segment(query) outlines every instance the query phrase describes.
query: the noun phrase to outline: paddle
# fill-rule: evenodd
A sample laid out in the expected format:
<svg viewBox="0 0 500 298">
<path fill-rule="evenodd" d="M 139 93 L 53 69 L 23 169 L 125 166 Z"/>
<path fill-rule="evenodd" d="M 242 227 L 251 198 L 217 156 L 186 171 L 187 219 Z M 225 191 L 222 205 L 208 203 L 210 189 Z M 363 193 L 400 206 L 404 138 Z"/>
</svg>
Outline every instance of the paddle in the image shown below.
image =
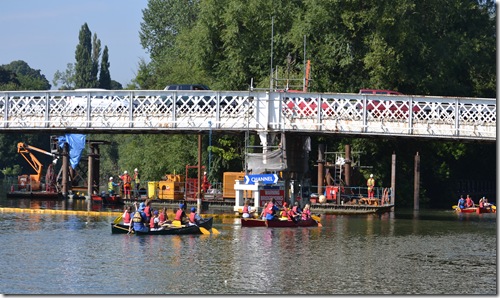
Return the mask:
<svg viewBox="0 0 500 298">
<path fill-rule="evenodd" d="M 321 220 L 319 216 L 315 215 L 311 215 L 311 218 L 318 222 L 318 224 Z"/>
<path fill-rule="evenodd" d="M 458 207 L 458 205 L 454 205 L 453 204 L 452 209 L 457 209 Z"/>
<path fill-rule="evenodd" d="M 211 230 L 213 234 L 220 234 L 220 233 L 217 229 L 212 227 Z"/>
<path fill-rule="evenodd" d="M 128 230 L 130 229 L 122 227 L 117 225 L 116 223 L 113 227 L 124 230 L 130 233 L 133 233 L 133 230 L 131 231 Z"/>
<path fill-rule="evenodd" d="M 206 235 L 210 235 L 210 233 L 206 228 L 202 227 L 199 227 L 198 225 L 199 230 L 204 234 Z"/>
<path fill-rule="evenodd" d="M 115 219 L 113 223 L 116 224 L 120 223 L 120 222 L 122 219 L 122 215 L 119 216 Z"/>
</svg>

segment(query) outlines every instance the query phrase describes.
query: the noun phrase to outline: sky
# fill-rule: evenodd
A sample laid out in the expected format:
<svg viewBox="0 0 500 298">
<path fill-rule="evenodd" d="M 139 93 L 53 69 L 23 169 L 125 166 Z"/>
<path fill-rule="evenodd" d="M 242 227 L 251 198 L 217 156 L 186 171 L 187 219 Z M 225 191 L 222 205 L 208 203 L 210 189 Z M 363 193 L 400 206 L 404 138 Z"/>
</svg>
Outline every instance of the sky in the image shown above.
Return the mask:
<svg viewBox="0 0 500 298">
<path fill-rule="evenodd" d="M 75 51 L 79 41 L 78 36 L 82 27 L 86 22 L 93 36 L 95 32 L 101 43 L 101 57 L 103 48 L 108 46 L 111 79 L 121 83 L 124 88 L 136 76 L 140 59 L 149 62 L 149 54 L 141 46 L 139 37 L 140 25 L 142 21 L 142 10 L 147 7 L 148 0 L 87 0 L 83 1 L 69 0 L 24 0 L 20 1 L 1 1 L 0 8 L 2 15 L 0 23 L 0 65 L 8 64 L 17 60 L 25 61 L 32 69 L 39 70 L 47 79 L 54 90 L 53 78 L 55 71 L 65 72 L 68 63 L 75 63 Z"/>
</svg>

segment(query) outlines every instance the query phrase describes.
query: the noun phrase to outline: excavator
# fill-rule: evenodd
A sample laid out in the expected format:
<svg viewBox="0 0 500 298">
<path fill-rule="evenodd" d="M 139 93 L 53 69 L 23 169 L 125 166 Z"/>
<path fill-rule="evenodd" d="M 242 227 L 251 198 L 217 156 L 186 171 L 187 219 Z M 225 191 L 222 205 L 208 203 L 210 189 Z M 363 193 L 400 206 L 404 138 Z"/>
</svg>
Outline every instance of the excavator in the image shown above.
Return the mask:
<svg viewBox="0 0 500 298">
<path fill-rule="evenodd" d="M 36 151 L 50 156 L 54 158 L 53 163 L 48 166 L 46 176 L 45 191 L 52 192 L 56 192 L 56 180 L 54 168 L 54 165 L 57 161 L 54 154 L 51 153 L 33 146 L 28 145 L 20 141 L 17 145 L 17 152 L 23 156 L 23 157 L 34 170 L 35 170 L 36 174 L 32 174 L 30 175 L 26 174 L 18 176 L 18 186 L 19 190 L 36 191 L 41 191 L 41 181 L 43 166 L 41 162 L 35 156 L 32 151 Z"/>
</svg>

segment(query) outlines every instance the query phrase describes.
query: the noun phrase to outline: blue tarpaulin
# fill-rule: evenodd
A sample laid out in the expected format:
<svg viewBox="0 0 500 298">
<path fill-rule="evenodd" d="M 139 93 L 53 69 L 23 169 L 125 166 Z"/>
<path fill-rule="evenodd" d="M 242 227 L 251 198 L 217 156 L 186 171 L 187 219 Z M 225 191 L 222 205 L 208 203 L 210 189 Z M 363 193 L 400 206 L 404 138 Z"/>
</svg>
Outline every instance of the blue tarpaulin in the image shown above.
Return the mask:
<svg viewBox="0 0 500 298">
<path fill-rule="evenodd" d="M 58 136 L 58 143 L 59 147 L 63 148 L 64 143 L 68 143 L 69 147 L 69 160 L 71 166 L 74 170 L 80 161 L 82 152 L 85 147 L 86 139 L 86 135 L 80 134 L 65 134 L 65 136 Z"/>
</svg>

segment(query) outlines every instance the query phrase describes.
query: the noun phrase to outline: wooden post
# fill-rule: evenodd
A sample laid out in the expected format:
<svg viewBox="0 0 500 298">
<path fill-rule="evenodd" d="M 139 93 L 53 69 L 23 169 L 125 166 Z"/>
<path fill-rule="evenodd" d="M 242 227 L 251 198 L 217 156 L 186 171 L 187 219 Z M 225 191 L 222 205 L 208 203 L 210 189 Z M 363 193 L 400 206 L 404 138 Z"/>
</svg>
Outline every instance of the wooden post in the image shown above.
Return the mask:
<svg viewBox="0 0 500 298">
<path fill-rule="evenodd" d="M 391 180 L 391 197 L 390 204 L 394 205 L 395 204 L 396 192 L 395 194 L 396 188 L 396 155 L 394 152 L 392 155 Z"/>
<path fill-rule="evenodd" d="M 87 199 L 89 199 L 90 201 L 93 191 L 94 169 L 94 147 L 91 143 L 89 146 L 88 163 L 88 184 L 87 189 L 88 195 Z"/>
<path fill-rule="evenodd" d="M 414 210 L 417 211 L 419 210 L 419 194 L 420 174 L 420 157 L 418 153 L 418 151 L 415 156 L 414 183 Z"/>
<path fill-rule="evenodd" d="M 325 164 L 324 155 L 324 144 L 319 144 L 318 147 L 318 194 L 318 198 L 319 200 L 319 196 L 323 194 L 323 184 L 324 162 Z"/>
<path fill-rule="evenodd" d="M 62 195 L 65 199 L 68 197 L 69 187 L 68 183 L 69 161 L 68 143 L 65 142 L 63 145 L 62 154 L 62 186 Z"/>
<path fill-rule="evenodd" d="M 201 193 L 201 188 L 202 172 L 201 174 L 202 168 L 201 160 L 202 158 L 202 136 L 200 133 L 198 136 L 198 176 L 197 195 L 198 193 L 197 200 L 197 209 L 200 214 L 201 212 L 201 200 L 202 196 Z"/>
<path fill-rule="evenodd" d="M 346 144 L 345 147 L 345 162 L 344 167 L 345 173 L 345 177 L 344 181 L 346 186 L 350 186 L 351 170 L 351 148 L 350 144 Z"/>
</svg>

